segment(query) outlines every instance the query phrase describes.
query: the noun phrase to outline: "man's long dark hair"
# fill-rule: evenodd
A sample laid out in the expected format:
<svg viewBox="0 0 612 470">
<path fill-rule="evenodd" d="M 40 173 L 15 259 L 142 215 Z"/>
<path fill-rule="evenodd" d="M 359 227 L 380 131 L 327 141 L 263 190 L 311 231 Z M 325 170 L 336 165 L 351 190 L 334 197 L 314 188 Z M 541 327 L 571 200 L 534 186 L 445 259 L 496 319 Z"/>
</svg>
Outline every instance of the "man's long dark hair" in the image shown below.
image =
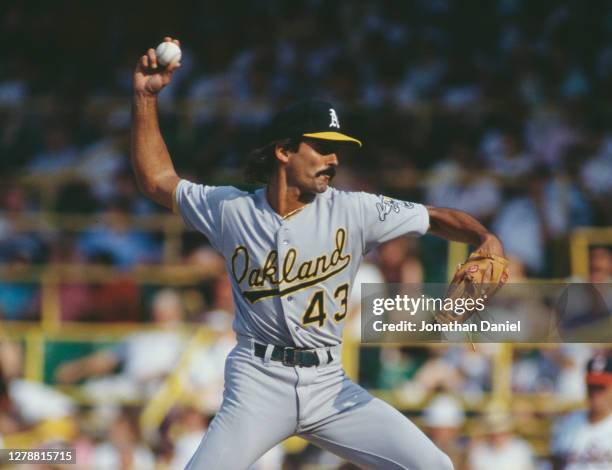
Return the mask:
<svg viewBox="0 0 612 470">
<path fill-rule="evenodd" d="M 301 140 L 293 138 L 288 138 L 272 142 L 264 146 L 255 149 L 248 155 L 245 170 L 245 177 L 248 183 L 268 183 L 277 166 L 277 162 L 275 154 L 275 149 L 277 145 L 286 150 L 293 152 L 298 151 Z"/>
</svg>

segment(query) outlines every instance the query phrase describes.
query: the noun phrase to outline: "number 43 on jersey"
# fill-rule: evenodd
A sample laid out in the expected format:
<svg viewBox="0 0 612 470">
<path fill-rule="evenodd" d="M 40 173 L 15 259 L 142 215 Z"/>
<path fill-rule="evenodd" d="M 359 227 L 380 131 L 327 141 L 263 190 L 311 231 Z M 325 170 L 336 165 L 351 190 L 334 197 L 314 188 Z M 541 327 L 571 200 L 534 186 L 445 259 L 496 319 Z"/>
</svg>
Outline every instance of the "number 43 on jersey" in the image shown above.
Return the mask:
<svg viewBox="0 0 612 470">
<path fill-rule="evenodd" d="M 317 323 L 319 327 L 323 326 L 327 318 L 327 314 L 325 306 L 325 290 L 318 290 L 312 296 L 308 306 L 306 309 L 302 318 L 302 324 L 306 326 L 312 323 Z M 333 294 L 334 298 L 340 301 L 342 311 L 334 313 L 333 318 L 336 322 L 339 322 L 345 318 L 347 313 L 348 304 L 347 304 L 349 288 L 349 283 L 344 283 L 337 287 Z"/>
</svg>

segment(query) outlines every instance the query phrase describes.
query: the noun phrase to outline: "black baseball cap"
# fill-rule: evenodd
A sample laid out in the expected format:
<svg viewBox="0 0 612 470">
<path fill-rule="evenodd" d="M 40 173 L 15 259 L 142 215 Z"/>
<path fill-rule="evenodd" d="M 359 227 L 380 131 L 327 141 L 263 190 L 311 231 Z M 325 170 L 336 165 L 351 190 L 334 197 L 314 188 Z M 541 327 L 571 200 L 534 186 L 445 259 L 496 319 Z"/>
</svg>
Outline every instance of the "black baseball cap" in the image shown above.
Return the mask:
<svg viewBox="0 0 612 470">
<path fill-rule="evenodd" d="M 597 355 L 588 362 L 587 367 L 586 382 L 590 385 L 604 385 L 608 386 L 612 385 L 612 356 L 601 355 Z"/>
<path fill-rule="evenodd" d="M 355 144 L 361 147 L 362 141 L 341 132 L 340 121 L 336 110 L 331 103 L 317 100 L 309 100 L 296 103 L 275 115 L 265 132 L 265 142 L 272 142 L 279 139 L 306 137 L 317 139 Z"/>
</svg>

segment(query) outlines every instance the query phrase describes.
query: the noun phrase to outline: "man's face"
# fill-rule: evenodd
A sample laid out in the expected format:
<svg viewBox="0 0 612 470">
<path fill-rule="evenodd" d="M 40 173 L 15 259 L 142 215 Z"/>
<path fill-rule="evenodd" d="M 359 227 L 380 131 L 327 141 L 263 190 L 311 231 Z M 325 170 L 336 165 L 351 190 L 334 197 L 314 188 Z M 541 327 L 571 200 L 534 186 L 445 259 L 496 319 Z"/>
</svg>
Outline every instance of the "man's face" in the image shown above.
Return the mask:
<svg viewBox="0 0 612 470">
<path fill-rule="evenodd" d="M 329 183 L 335 175 L 338 164 L 338 154 L 341 146 L 334 142 L 314 139 L 309 139 L 301 143 L 296 153 L 291 152 L 286 167 L 288 185 L 298 187 L 302 193 L 323 193 L 327 188 Z"/>
<path fill-rule="evenodd" d="M 597 385 L 587 384 L 589 408 L 597 413 L 606 414 L 612 413 L 612 385 Z"/>
<path fill-rule="evenodd" d="M 592 249 L 590 253 L 590 274 L 592 282 L 605 282 L 612 274 L 612 255 L 610 249 L 606 247 L 598 247 Z"/>
</svg>

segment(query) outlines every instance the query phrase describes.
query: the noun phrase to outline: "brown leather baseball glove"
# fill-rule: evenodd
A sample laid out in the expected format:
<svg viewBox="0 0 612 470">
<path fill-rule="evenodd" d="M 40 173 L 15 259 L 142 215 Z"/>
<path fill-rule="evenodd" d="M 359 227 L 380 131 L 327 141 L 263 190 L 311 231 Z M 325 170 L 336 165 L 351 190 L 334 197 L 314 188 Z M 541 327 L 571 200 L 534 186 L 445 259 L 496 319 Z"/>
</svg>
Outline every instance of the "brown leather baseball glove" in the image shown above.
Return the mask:
<svg viewBox="0 0 612 470">
<path fill-rule="evenodd" d="M 462 312 L 454 311 L 447 311 L 437 312 L 435 316 L 437 321 L 441 323 L 460 322 L 466 322 L 475 312 L 483 310 L 476 307 L 479 305 L 486 304 L 505 283 L 509 277 L 508 268 L 509 260 L 501 256 L 476 251 L 470 255 L 466 261 L 458 266 L 446 294 L 446 299 L 453 299 L 454 303 L 458 299 L 473 299 L 472 303 L 479 302 L 472 308 L 464 308 Z"/>
</svg>

